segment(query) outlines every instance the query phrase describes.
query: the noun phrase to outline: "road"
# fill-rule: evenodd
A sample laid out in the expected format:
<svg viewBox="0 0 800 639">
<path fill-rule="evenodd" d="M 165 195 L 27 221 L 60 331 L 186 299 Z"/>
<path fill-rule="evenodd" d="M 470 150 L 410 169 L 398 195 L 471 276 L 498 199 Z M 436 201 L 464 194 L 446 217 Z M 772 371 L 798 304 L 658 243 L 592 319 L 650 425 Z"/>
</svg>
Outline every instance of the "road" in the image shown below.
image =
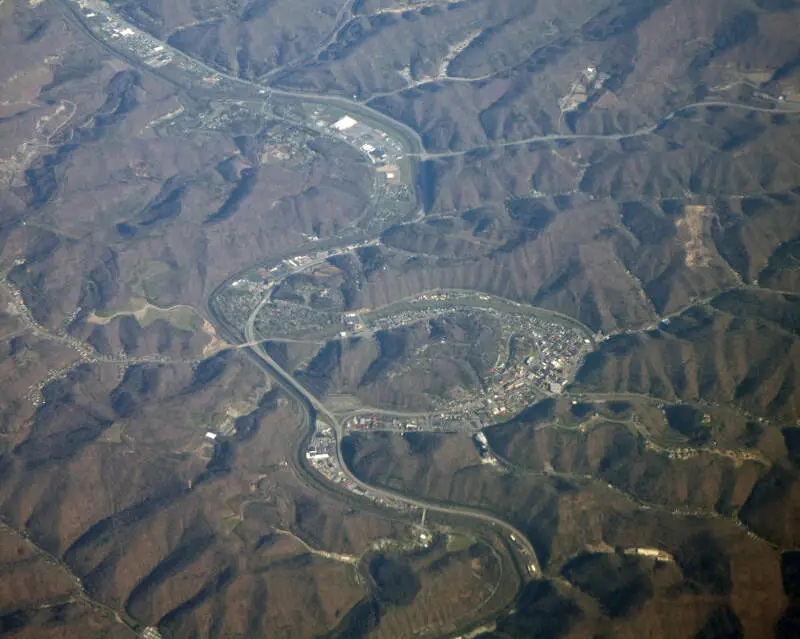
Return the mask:
<svg viewBox="0 0 800 639">
<path fill-rule="evenodd" d="M 557 134 L 536 136 L 519 140 L 486 144 L 459 150 L 435 152 L 428 152 L 419 133 L 413 128 L 361 102 L 339 96 L 275 88 L 230 75 L 186 54 L 163 41 L 151 36 L 152 41 L 162 47 L 177 59 L 183 60 L 213 76 L 223 78 L 234 85 L 248 89 L 248 98 L 254 95 L 290 98 L 306 103 L 340 107 L 351 114 L 378 124 L 387 131 L 397 133 L 407 149 L 407 156 L 423 160 L 461 156 L 480 150 L 518 146 L 540 142 L 550 142 L 584 140 L 599 140 L 614 141 L 652 134 L 677 115 L 692 108 L 725 107 L 777 114 L 800 114 L 800 107 L 782 106 L 778 102 L 774 108 L 755 106 L 721 100 L 700 101 L 681 106 L 663 117 L 656 123 L 629 133 L 597 134 Z M 118 40 L 112 43 L 100 38 L 73 0 L 58 0 L 72 23 L 101 46 L 146 71 L 171 81 L 162 70 L 146 65 L 131 52 L 120 47 L 122 43 Z M 105 13 L 112 14 L 122 22 L 129 24 L 123 18 L 106 7 L 97 8 Z M 129 27 L 140 31 L 134 24 Z"/>
<path fill-rule="evenodd" d="M 661 512 L 678 517 L 711 519 L 724 520 L 746 531 L 748 535 L 773 548 L 777 548 L 776 544 L 755 533 L 745 522 L 736 515 L 727 515 L 712 509 L 702 508 L 695 508 L 674 504 L 668 504 L 649 501 L 628 490 L 621 488 L 601 477 L 590 473 L 584 474 L 552 470 L 548 471 L 531 469 L 517 464 L 499 454 L 487 444 L 488 448 L 498 464 L 510 472 L 518 474 L 544 478 L 557 477 L 576 482 L 593 482 L 601 485 L 625 499 L 641 510 Z M 622 422 L 604 418 L 599 421 L 615 423 L 633 429 L 653 445 L 653 440 L 648 432 L 640 426 L 630 422 Z M 706 449 L 702 452 L 715 453 L 715 449 Z"/>
<path fill-rule="evenodd" d="M 364 104 L 342 97 L 279 89 L 229 75 L 181 52 L 163 41 L 151 38 L 177 59 L 214 77 L 224 78 L 231 87 L 242 89 L 240 96 L 231 88 L 225 97 L 244 97 L 252 99 L 262 95 L 264 100 L 275 97 L 307 103 L 338 107 L 357 117 L 368 121 L 397 136 L 406 150 L 406 155 L 420 161 L 464 155 L 478 150 L 510 147 L 542 142 L 553 142 L 571 140 L 597 140 L 612 141 L 652 134 L 678 114 L 692 108 L 725 107 L 772 113 L 800 113 L 800 109 L 758 107 L 722 101 L 699 102 L 683 106 L 668 114 L 657 123 L 629 133 L 601 134 L 558 134 L 537 136 L 525 139 L 494 143 L 456 151 L 427 152 L 418 131 Z M 439 504 L 411 497 L 386 489 L 365 484 L 352 474 L 343 461 L 341 447 L 343 428 L 342 420 L 333 413 L 288 372 L 275 362 L 263 348 L 255 332 L 255 319 L 269 299 L 269 291 L 249 317 L 244 330 L 244 342 L 250 345 L 247 350 L 259 361 L 261 366 L 289 393 L 298 400 L 309 420 L 310 429 L 313 430 L 315 420 L 321 419 L 332 427 L 336 435 L 338 460 L 343 471 L 354 484 L 362 487 L 373 494 L 382 495 L 430 511 L 479 520 L 504 532 L 527 560 L 521 564 L 532 564 L 537 575 L 540 569 L 536 553 L 524 534 L 508 523 L 492 515 L 470 508 Z M 148 66 L 119 40 L 111 42 L 99 37 L 95 28 L 88 23 L 79 7 L 71 0 L 58 0 L 70 22 L 103 47 L 135 66 L 174 82 L 165 70 Z M 209 303 L 207 310 L 222 334 L 233 335 Z M 335 21 L 334 29 L 340 23 L 349 9 L 346 1 Z M 190 85 L 199 88 L 196 77 L 187 77 Z M 109 6 L 98 4 L 99 10 L 111 14 Z"/>
<path fill-rule="evenodd" d="M 244 331 L 245 340 L 254 345 L 252 349 L 268 366 L 285 387 L 287 386 L 300 395 L 333 430 L 336 437 L 338 462 L 343 472 L 352 483 L 373 494 L 398 501 L 434 512 L 480 520 L 505 532 L 509 538 L 511 546 L 522 550 L 521 566 L 532 566 L 529 577 L 540 575 L 541 568 L 536 552 L 525 534 L 509 523 L 497 517 L 472 508 L 453 506 L 447 506 L 413 497 L 391 490 L 365 483 L 352 473 L 344 461 L 342 453 L 342 441 L 344 434 L 343 420 L 332 412 L 269 355 L 260 344 L 255 329 L 256 318 L 269 299 L 270 288 L 248 318 Z"/>
<path fill-rule="evenodd" d="M 64 332 L 54 332 L 37 322 L 26 305 L 21 294 L 10 282 L 7 277 L 7 273 L 0 273 L 0 292 L 10 299 L 10 307 L 13 311 L 12 315 L 20 322 L 20 328 L 0 338 L 0 340 L 10 339 L 19 334 L 29 333 L 38 338 L 57 343 L 78 353 L 79 361 L 91 363 L 103 363 L 133 365 L 138 364 L 197 364 L 203 361 L 203 357 L 178 359 L 163 355 L 129 356 L 123 353 L 115 356 L 102 354 L 92 347 Z"/>
<path fill-rule="evenodd" d="M 26 529 L 21 530 L 14 526 L 8 524 L 5 519 L 0 517 L 0 531 L 8 534 L 12 538 L 19 537 L 24 543 L 28 545 L 34 554 L 39 556 L 45 562 L 60 569 L 74 585 L 74 590 L 65 596 L 64 600 L 46 606 L 57 608 L 64 605 L 76 602 L 82 602 L 91 610 L 95 611 L 108 619 L 112 619 L 127 629 L 124 635 L 114 635 L 136 637 L 135 625 L 130 617 L 124 612 L 122 613 L 101 601 L 88 591 L 83 581 L 66 562 L 37 543 Z"/>
<path fill-rule="evenodd" d="M 764 112 L 774 114 L 800 114 L 800 107 L 796 108 L 776 107 L 777 108 L 760 107 L 743 104 L 717 100 L 711 100 L 687 104 L 669 113 L 656 123 L 636 130 L 632 132 L 607 134 L 550 134 L 503 142 L 490 143 L 461 150 L 434 152 L 424 151 L 416 155 L 421 160 L 439 159 L 462 156 L 481 150 L 499 149 L 537 143 L 550 142 L 587 140 L 618 141 L 653 134 L 680 113 L 696 108 L 720 107 L 740 109 L 755 112 Z"/>
<path fill-rule="evenodd" d="M 151 36 L 149 39 L 176 58 L 204 70 L 210 75 L 223 78 L 234 85 L 248 89 L 247 98 L 259 94 L 265 100 L 270 96 L 290 98 L 299 102 L 339 107 L 354 115 L 381 124 L 383 129 L 397 132 L 411 153 L 419 153 L 425 150 L 419 133 L 409 126 L 382 113 L 371 107 L 340 96 L 278 89 L 230 75 L 182 52 L 164 41 Z M 122 40 L 108 41 L 98 36 L 94 27 L 88 22 L 75 0 L 58 0 L 64 11 L 68 20 L 94 41 L 113 53 L 145 71 L 173 82 L 172 78 L 166 76 L 164 70 L 147 65 L 131 51 L 122 47 Z M 131 24 L 104 4 L 99 3 L 91 8 L 100 13 L 110 15 L 138 32 L 142 32 L 139 28 Z"/>
<path fill-rule="evenodd" d="M 312 432 L 318 413 L 333 427 L 337 441 L 337 455 L 343 471 L 353 483 L 374 494 L 391 498 L 433 512 L 479 520 L 505 532 L 509 539 L 509 547 L 517 548 L 521 566 L 529 566 L 529 576 L 537 576 L 541 569 L 535 551 L 525 535 L 510 524 L 487 513 L 463 507 L 446 506 L 410 497 L 385 489 L 367 485 L 352 474 L 342 460 L 341 447 L 343 427 L 339 419 L 268 355 L 256 338 L 254 327 L 255 318 L 269 298 L 269 290 L 248 320 L 245 330 L 245 342 L 255 344 L 247 350 L 255 355 L 262 364 L 262 368 L 293 396 L 299 400 L 308 417 Z M 316 103 L 344 108 L 349 113 L 381 125 L 385 131 L 397 133 L 411 158 L 425 154 L 421 136 L 412 128 L 383 114 L 368 106 L 341 97 L 297 92 L 267 87 L 226 74 L 186 55 L 165 42 L 152 39 L 176 57 L 203 68 L 210 74 L 222 77 L 237 85 L 256 90 L 260 95 L 290 98 L 307 103 Z M 115 55 L 149 73 L 153 73 L 169 81 L 173 81 L 126 50 L 120 50 L 119 46 L 101 39 L 72 0 L 59 0 L 68 20 L 90 38 Z M 214 310 L 212 305 L 208 304 L 206 309 L 215 321 L 219 334 L 227 334 L 229 340 L 234 336 Z M 104 12 L 112 13 L 106 6 L 99 6 Z M 113 15 L 124 22 L 118 15 Z"/>
</svg>

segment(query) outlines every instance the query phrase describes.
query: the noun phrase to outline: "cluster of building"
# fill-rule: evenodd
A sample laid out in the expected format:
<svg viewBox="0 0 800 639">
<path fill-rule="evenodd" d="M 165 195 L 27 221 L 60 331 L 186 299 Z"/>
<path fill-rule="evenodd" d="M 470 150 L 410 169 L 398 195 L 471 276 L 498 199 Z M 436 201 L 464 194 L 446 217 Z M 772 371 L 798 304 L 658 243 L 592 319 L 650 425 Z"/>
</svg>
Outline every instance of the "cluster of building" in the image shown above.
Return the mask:
<svg viewBox="0 0 800 639">
<path fill-rule="evenodd" d="M 482 428 L 483 424 L 479 417 L 467 411 L 461 411 L 459 406 L 458 409 L 451 412 L 442 412 L 431 415 L 430 420 L 431 430 L 436 430 L 444 432 L 472 431 Z M 454 410 L 457 406 L 451 406 Z"/>
<path fill-rule="evenodd" d="M 306 339 L 323 338 L 332 334 L 338 334 L 342 326 L 342 317 L 341 313 L 312 310 L 308 307 L 293 303 L 278 300 L 266 303 L 259 313 L 255 325 L 256 333 L 263 338 Z"/>
<path fill-rule="evenodd" d="M 100 33 L 110 40 L 125 40 L 127 47 L 134 52 L 148 65 L 155 68 L 164 66 L 173 60 L 174 54 L 160 43 L 154 37 L 123 20 L 111 11 L 106 3 L 96 0 L 77 0 L 77 4 L 83 9 L 83 14 Z"/>
<path fill-rule="evenodd" d="M 628 555 L 645 557 L 654 559 L 659 562 L 669 562 L 674 563 L 674 557 L 669 553 L 663 550 L 657 548 L 635 547 L 624 549 L 624 554 Z"/>
<path fill-rule="evenodd" d="M 344 328 L 345 334 L 350 333 L 356 333 L 361 331 L 366 327 L 363 321 L 359 312 L 349 312 L 344 314 Z"/>
<path fill-rule="evenodd" d="M 239 289 L 227 286 L 220 290 L 214 298 L 214 303 L 223 316 L 235 326 L 240 327 L 244 327 L 248 318 L 261 301 L 262 295 L 251 292 L 249 289 Z"/>
<path fill-rule="evenodd" d="M 348 143 L 361 151 L 375 167 L 378 173 L 382 175 L 389 185 L 402 185 L 402 179 L 399 161 L 403 155 L 403 150 L 399 142 L 382 130 L 360 121 L 349 115 L 338 116 L 331 110 L 317 106 L 310 114 L 315 128 L 326 132 Z"/>
<path fill-rule="evenodd" d="M 223 74 L 212 71 L 205 65 L 194 60 L 172 47 L 166 46 L 155 37 L 127 21 L 113 10 L 111 3 L 100 0 L 72 0 L 81 10 L 90 29 L 102 40 L 111 43 L 116 47 L 125 49 L 151 67 L 158 68 L 174 63 L 183 71 L 193 76 L 203 86 L 214 86 L 231 85 L 233 81 L 226 78 Z M 262 94 L 268 93 L 265 89 L 258 92 Z"/>
<path fill-rule="evenodd" d="M 581 71 L 579 78 L 574 84 L 569 94 L 563 97 L 559 102 L 560 109 L 564 112 L 571 112 L 576 110 L 604 86 L 605 82 L 610 79 L 610 75 L 604 72 L 599 71 L 596 66 L 590 65 Z"/>
<path fill-rule="evenodd" d="M 466 291 L 439 291 L 420 295 L 405 303 L 397 304 L 393 312 L 389 313 L 384 309 L 363 314 L 369 328 L 373 331 L 388 330 L 402 326 L 460 311 L 469 312 L 480 312 L 491 315 L 500 316 L 500 312 L 487 307 L 480 307 L 476 308 L 469 302 L 477 299 L 480 303 L 491 301 L 491 297 L 487 295 L 479 295 Z"/>
<path fill-rule="evenodd" d="M 359 248 L 376 244 L 376 239 L 354 243 L 335 249 L 325 249 L 286 258 L 268 268 L 262 267 L 235 281 L 218 293 L 215 299 L 220 311 L 234 325 L 242 327 L 270 287 L 280 282 L 288 276 L 324 263 L 327 259 L 335 255 L 352 252 Z M 280 307 L 269 306 L 259 318 L 259 322 L 261 334 L 267 337 L 284 337 L 288 326 L 294 335 L 304 326 L 300 322 L 311 321 L 309 328 L 313 333 L 316 319 L 321 319 L 323 327 L 328 328 L 335 326 L 338 333 L 341 328 L 348 330 L 353 326 L 353 313 L 347 314 L 333 322 L 318 317 L 317 312 L 296 304 L 281 303 Z M 263 315 L 279 312 L 277 321 Z M 320 239 L 312 235 L 309 239 L 313 241 Z M 269 332 L 277 327 L 278 333 Z"/>
<path fill-rule="evenodd" d="M 341 467 L 337 453 L 335 436 L 331 428 L 327 427 L 317 431 L 305 450 L 305 456 L 312 468 L 322 475 L 329 481 L 341 486 L 349 492 L 357 496 L 367 498 L 381 505 L 405 512 L 419 510 L 415 507 L 403 501 L 384 494 L 380 494 L 368 488 L 358 484 L 348 477 Z"/>
<path fill-rule="evenodd" d="M 47 385 L 60 379 L 66 378 L 71 371 L 78 365 L 83 363 L 81 359 L 66 366 L 49 370 L 45 376 L 29 386 L 26 390 L 25 399 L 31 403 L 34 408 L 38 408 L 44 403 L 43 390 Z"/>
<path fill-rule="evenodd" d="M 560 394 L 582 358 L 591 347 L 591 340 L 587 338 L 578 330 L 556 322 L 543 320 L 532 317 L 516 317 L 514 322 L 515 334 L 519 336 L 519 349 L 530 354 L 520 361 L 510 362 L 494 370 L 490 382 L 495 391 L 487 401 L 492 416 L 505 413 L 509 404 L 527 403 L 530 390 L 546 394 Z"/>
<path fill-rule="evenodd" d="M 427 426 L 428 416 L 422 416 L 419 418 L 406 418 L 390 417 L 376 413 L 371 414 L 364 414 L 351 417 L 344 422 L 345 429 L 360 431 L 379 430 L 416 431 L 420 430 L 419 420 Z"/>
<path fill-rule="evenodd" d="M 320 263 L 333 256 L 346 253 L 350 253 L 358 249 L 367 246 L 380 243 L 375 239 L 359 242 L 355 242 L 335 249 L 321 250 L 306 254 L 297 255 L 283 260 L 268 270 L 268 272 L 274 279 L 278 279 L 292 273 L 298 272 Z M 320 238 L 315 237 L 310 238 L 315 241 Z"/>
<path fill-rule="evenodd" d="M 578 331 L 553 322 L 533 322 L 538 325 L 538 329 L 531 332 L 533 344 L 533 354 L 524 360 L 524 368 L 518 366 L 516 372 L 518 377 L 523 375 L 542 389 L 554 394 L 560 394 L 566 381 L 574 370 L 576 365 L 587 351 L 592 342 Z"/>
<path fill-rule="evenodd" d="M 234 280 L 230 285 L 234 290 L 252 293 L 257 295 L 262 294 L 270 287 L 266 282 L 256 282 L 245 278 Z"/>
<path fill-rule="evenodd" d="M 661 450 L 669 459 L 680 460 L 688 460 L 698 455 L 700 451 L 698 449 L 686 447 L 682 447 L 678 448 L 670 448 Z M 647 442 L 648 445 L 651 442 Z"/>
<path fill-rule="evenodd" d="M 710 442 L 711 446 L 705 446 L 697 448 L 689 447 L 673 447 L 667 448 L 659 446 L 648 439 L 645 444 L 647 449 L 661 454 L 672 460 L 685 461 L 698 456 L 702 453 L 721 455 L 730 458 L 737 464 L 747 461 L 753 461 L 764 464 L 765 462 L 763 455 L 757 450 L 750 450 L 742 448 L 738 449 L 718 449 L 716 441 Z"/>
<path fill-rule="evenodd" d="M 259 163 L 263 165 L 276 163 L 285 166 L 304 166 L 317 154 L 308 146 L 309 136 L 309 131 L 303 127 L 287 124 L 270 127 L 265 136 L 266 138 L 258 152 Z"/>
<path fill-rule="evenodd" d="M 377 412 L 362 413 L 348 418 L 344 423 L 344 429 L 357 432 L 375 431 L 393 431 L 401 433 L 428 432 L 453 433 L 462 432 L 473 432 L 482 428 L 483 424 L 473 416 L 457 412 L 447 412 L 401 416 L 384 414 Z"/>
<path fill-rule="evenodd" d="M 442 316 L 457 310 L 456 308 L 443 308 L 422 307 L 401 310 L 390 315 L 369 318 L 367 321 L 369 328 L 373 331 L 380 331 L 389 330 L 421 321 L 431 319 Z"/>
<path fill-rule="evenodd" d="M 321 472 L 327 475 L 328 473 L 323 471 L 323 467 L 332 472 L 337 470 L 341 472 L 338 466 L 336 455 L 336 441 L 330 428 L 322 431 L 317 431 L 308 446 L 305 454 L 307 459 Z"/>
<path fill-rule="evenodd" d="M 497 363 L 490 369 L 482 389 L 455 394 L 441 406 L 454 418 L 468 425 L 493 423 L 510 417 L 543 396 L 560 394 L 578 366 L 584 355 L 592 349 L 591 340 L 578 330 L 567 325 L 542 319 L 532 315 L 520 315 L 492 310 L 480 311 L 499 317 L 503 323 L 502 340 L 515 340 L 515 347 L 499 354 Z"/>
</svg>

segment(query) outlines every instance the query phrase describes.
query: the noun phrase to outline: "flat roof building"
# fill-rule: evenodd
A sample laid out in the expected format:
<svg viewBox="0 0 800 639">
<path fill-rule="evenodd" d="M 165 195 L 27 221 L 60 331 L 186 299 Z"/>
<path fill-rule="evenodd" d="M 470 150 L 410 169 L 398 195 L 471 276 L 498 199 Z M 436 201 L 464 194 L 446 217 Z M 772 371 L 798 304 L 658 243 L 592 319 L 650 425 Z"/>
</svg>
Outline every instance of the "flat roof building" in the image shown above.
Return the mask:
<svg viewBox="0 0 800 639">
<path fill-rule="evenodd" d="M 306 454 L 307 459 L 312 461 L 321 460 L 325 460 L 330 458 L 330 454 L 325 452 L 308 451 Z"/>
<path fill-rule="evenodd" d="M 349 129 L 358 124 L 358 121 L 349 116 L 345 116 L 339 120 L 331 126 L 339 131 L 343 131 Z"/>
</svg>

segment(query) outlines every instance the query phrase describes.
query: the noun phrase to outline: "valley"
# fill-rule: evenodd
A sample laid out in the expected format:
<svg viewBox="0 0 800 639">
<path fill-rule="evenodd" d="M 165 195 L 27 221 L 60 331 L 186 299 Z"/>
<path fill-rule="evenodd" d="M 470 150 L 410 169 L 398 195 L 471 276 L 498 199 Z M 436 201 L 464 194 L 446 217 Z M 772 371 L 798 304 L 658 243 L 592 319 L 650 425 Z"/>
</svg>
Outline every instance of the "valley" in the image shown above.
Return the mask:
<svg viewBox="0 0 800 639">
<path fill-rule="evenodd" d="M 574 17 L 560 20 L 552 3 L 360 1 L 317 5 L 231 1 L 230 6 L 55 0 L 41 6 L 2 8 L 12 45 L 47 60 L 30 110 L 13 111 L 14 123 L 37 117 L 37 138 L 17 139 L 24 124 L 1 130 L 18 153 L 1 167 L 8 178 L 0 236 L 3 351 L 0 368 L 14 380 L 1 395 L 0 512 L 8 539 L 28 539 L 47 569 L 79 584 L 0 606 L 0 626 L 26 637 L 50 623 L 77 637 L 86 623 L 111 636 L 488 636 L 710 636 L 720 626 L 735 636 L 761 636 L 796 624 L 796 594 L 789 584 L 797 535 L 798 295 L 791 252 L 800 231 L 794 62 L 789 48 L 764 44 L 783 29 L 773 7 L 758 7 L 755 32 L 732 7 L 689 25 L 701 9 L 676 1 L 574 3 Z M 276 50 L 258 49 L 257 29 L 270 29 Z M 682 25 L 678 32 L 654 35 L 663 18 Z M 757 80 L 740 80 L 755 63 L 767 69 Z M 293 27 L 275 31 L 278 13 Z M 665 61 L 684 44 L 675 66 Z"/>
</svg>

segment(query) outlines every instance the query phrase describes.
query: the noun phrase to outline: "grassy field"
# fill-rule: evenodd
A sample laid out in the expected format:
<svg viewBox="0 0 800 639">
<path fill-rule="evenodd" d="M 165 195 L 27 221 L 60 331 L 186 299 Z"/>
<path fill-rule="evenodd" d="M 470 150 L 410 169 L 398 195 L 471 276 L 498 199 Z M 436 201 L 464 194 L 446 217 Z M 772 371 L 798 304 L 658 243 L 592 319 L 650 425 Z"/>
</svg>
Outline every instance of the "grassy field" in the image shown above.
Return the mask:
<svg viewBox="0 0 800 639">
<path fill-rule="evenodd" d="M 118 317 L 126 315 L 133 315 L 144 329 L 158 320 L 165 320 L 179 330 L 190 332 L 196 332 L 203 328 L 204 320 L 193 308 L 183 305 L 179 305 L 168 308 L 163 308 L 155 306 L 143 299 L 135 298 L 130 300 L 126 308 L 94 312 L 89 317 L 90 322 L 98 324 L 106 324 Z"/>
</svg>

